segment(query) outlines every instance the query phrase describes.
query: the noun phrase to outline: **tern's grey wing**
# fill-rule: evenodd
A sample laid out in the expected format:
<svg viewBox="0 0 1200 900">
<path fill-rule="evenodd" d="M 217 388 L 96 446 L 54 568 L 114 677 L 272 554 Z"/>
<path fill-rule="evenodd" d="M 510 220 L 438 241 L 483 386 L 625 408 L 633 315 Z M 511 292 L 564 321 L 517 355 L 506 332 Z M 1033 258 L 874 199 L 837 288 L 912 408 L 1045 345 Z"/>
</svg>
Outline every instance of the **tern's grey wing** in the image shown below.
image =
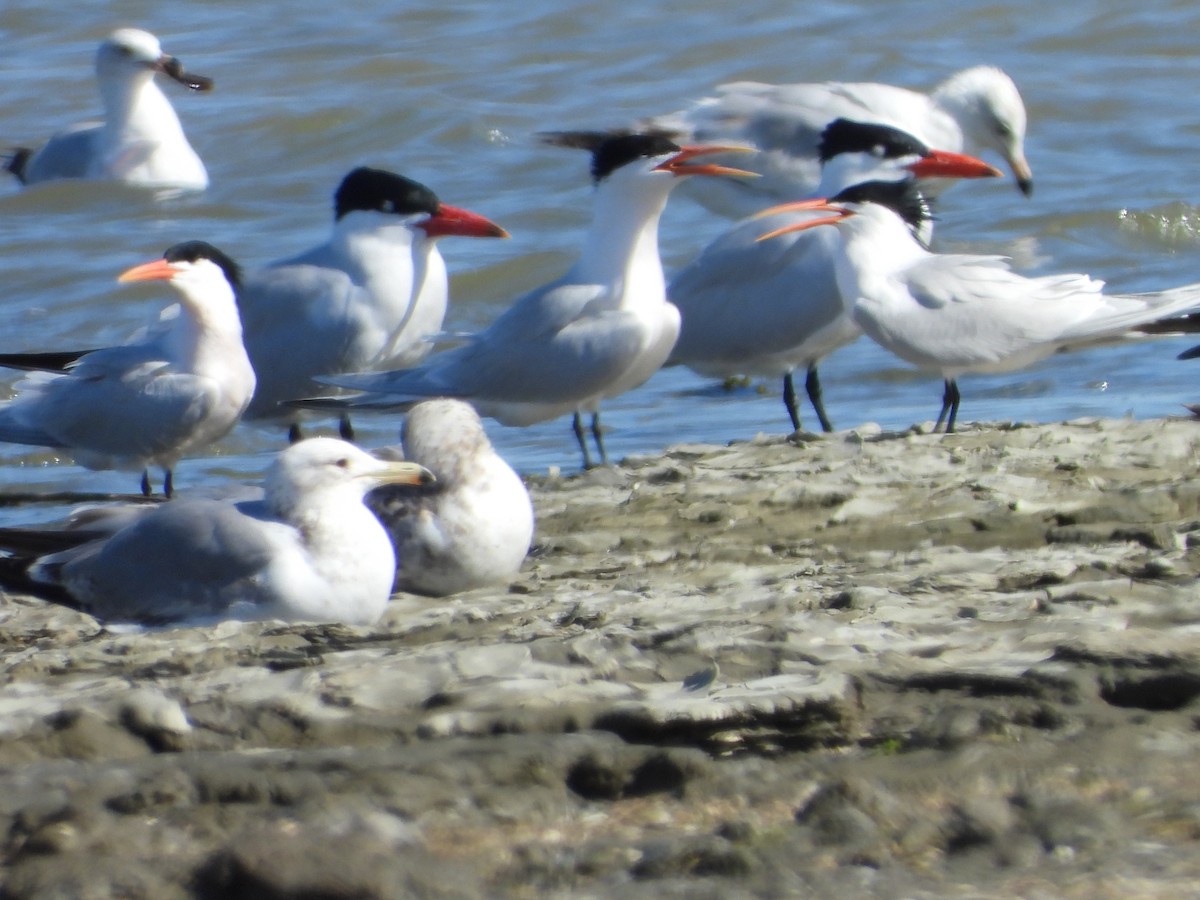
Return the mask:
<svg viewBox="0 0 1200 900">
<path fill-rule="evenodd" d="M 797 347 L 848 312 L 837 286 L 832 254 L 841 237 L 832 229 L 812 229 L 759 242 L 758 237 L 786 224 L 804 219 L 806 214 L 781 214 L 739 223 L 704 249 L 700 256 L 676 275 L 668 290 L 670 300 L 679 308 L 682 320 L 681 331 L 671 357 L 672 363 L 729 364 L 735 372 L 737 364 Z"/>
<path fill-rule="evenodd" d="M 197 425 L 217 409 L 221 394 L 220 388 L 205 377 L 169 371 L 165 362 L 149 362 L 116 376 L 62 376 L 42 386 L 40 392 L 17 398 L 11 408 L 28 422 L 34 423 L 62 444 L 84 451 L 137 458 L 169 453 L 188 442 Z"/>
<path fill-rule="evenodd" d="M 306 396 L 314 392 L 313 376 L 353 371 L 366 367 L 374 351 L 363 338 L 380 331 L 371 319 L 371 309 L 361 301 L 364 292 L 346 273 L 330 268 L 295 264 L 264 269 L 250 275 L 238 294 L 239 311 L 242 319 L 244 343 L 258 380 L 249 415 L 258 416 L 278 413 L 280 401 Z"/>
<path fill-rule="evenodd" d="M 603 285 L 559 283 L 524 297 L 469 343 L 437 355 L 419 368 L 392 372 L 320 378 L 319 382 L 402 397 L 445 396 L 502 402 L 569 403 L 597 394 L 628 365 L 628 361 L 640 348 L 645 336 L 640 322 L 630 313 L 597 307 L 607 294 Z"/>
<path fill-rule="evenodd" d="M 176 500 L 156 508 L 110 538 L 40 560 L 35 576 L 64 586 L 86 610 L 104 620 L 162 623 L 226 616 L 241 618 L 261 617 L 261 607 L 274 599 L 270 584 L 262 576 L 272 559 L 300 543 L 294 528 L 247 514 L 241 506 L 213 500 Z"/>
</svg>

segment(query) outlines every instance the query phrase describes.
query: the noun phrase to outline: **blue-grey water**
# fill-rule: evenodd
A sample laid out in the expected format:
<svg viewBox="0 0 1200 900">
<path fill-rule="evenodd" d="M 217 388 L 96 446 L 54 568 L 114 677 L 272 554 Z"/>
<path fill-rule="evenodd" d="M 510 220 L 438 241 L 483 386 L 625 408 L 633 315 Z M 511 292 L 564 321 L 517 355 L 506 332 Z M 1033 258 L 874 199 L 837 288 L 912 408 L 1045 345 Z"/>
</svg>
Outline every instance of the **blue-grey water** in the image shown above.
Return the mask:
<svg viewBox="0 0 1200 900">
<path fill-rule="evenodd" d="M 115 275 L 181 239 L 209 239 L 250 268 L 312 245 L 329 230 L 331 193 L 343 174 L 358 163 L 387 167 L 424 181 L 448 202 L 480 211 L 509 229 L 512 241 L 445 240 L 441 246 L 453 275 L 449 330 L 477 330 L 522 292 L 560 274 L 577 252 L 590 211 L 585 155 L 538 144 L 539 130 L 614 126 L 681 107 L 722 81 L 878 80 L 925 88 L 961 67 L 986 62 L 1002 66 L 1016 78 L 1031 115 L 1026 150 L 1037 180 L 1033 199 L 1021 198 L 1010 179 L 956 186 L 940 203 L 939 248 L 1003 253 L 1025 272 L 1083 271 L 1107 280 L 1113 290 L 1147 290 L 1200 279 L 1197 226 L 1200 195 L 1200 68 L 1195 65 L 1200 6 L 1181 0 L 1150 0 L 1122 11 L 1106 3 L 1050 4 L 1026 0 L 950 5 L 941 2 L 761 0 L 744 6 L 716 0 L 464 2 L 443 4 L 233 0 L 200 3 L 104 2 L 68 4 L 7 0 L 0 12 L 1 144 L 28 142 L 98 111 L 91 71 L 95 46 L 114 26 L 133 25 L 151 30 L 190 70 L 215 78 L 215 92 L 197 96 L 167 86 L 193 144 L 208 164 L 213 186 L 202 196 L 164 203 L 109 186 L 60 184 L 23 192 L 11 183 L 0 184 L 0 347 L 11 351 L 93 346 L 122 339 L 173 299 L 166 286 L 120 287 Z M 1149 418 L 1183 413 L 1182 404 L 1200 400 L 1200 364 L 1174 360 L 1192 342 L 1179 338 L 1061 356 L 1018 374 L 963 378 L 962 420 L 1056 421 L 1092 415 Z M 685 441 L 721 442 L 787 429 L 777 384 L 729 392 L 677 368 L 605 407 L 608 448 L 615 459 Z M 872 421 L 893 429 L 934 418 L 942 390 L 936 379 L 912 372 L 865 340 L 832 356 L 823 367 L 827 407 L 839 428 Z M 41 450 L 0 445 L 0 497 L 28 492 L 132 490 L 137 477 L 126 472 L 88 472 Z M 243 425 L 207 458 L 184 461 L 176 474 L 179 487 L 254 477 L 283 440 L 278 430 Z M 523 472 L 576 467 L 579 456 L 565 419 L 523 429 L 488 428 L 504 455 Z M 678 196 L 671 201 L 661 230 L 668 271 L 686 262 L 724 223 Z M 359 423 L 367 447 L 395 441 L 398 419 L 381 415 Z M 0 518 L 30 519 L 28 507 Z"/>
</svg>

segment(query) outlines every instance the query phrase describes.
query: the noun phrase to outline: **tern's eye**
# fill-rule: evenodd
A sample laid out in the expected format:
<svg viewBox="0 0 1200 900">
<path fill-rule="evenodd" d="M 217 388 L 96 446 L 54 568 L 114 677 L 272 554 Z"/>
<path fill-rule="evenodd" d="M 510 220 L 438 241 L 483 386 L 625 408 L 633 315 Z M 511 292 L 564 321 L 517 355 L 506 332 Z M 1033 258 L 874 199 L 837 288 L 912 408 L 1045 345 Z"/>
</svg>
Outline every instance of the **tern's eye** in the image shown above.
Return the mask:
<svg viewBox="0 0 1200 900">
<path fill-rule="evenodd" d="M 350 467 L 350 462 L 348 458 L 343 457 L 337 460 L 334 465 L 342 469 L 346 469 Z"/>
</svg>

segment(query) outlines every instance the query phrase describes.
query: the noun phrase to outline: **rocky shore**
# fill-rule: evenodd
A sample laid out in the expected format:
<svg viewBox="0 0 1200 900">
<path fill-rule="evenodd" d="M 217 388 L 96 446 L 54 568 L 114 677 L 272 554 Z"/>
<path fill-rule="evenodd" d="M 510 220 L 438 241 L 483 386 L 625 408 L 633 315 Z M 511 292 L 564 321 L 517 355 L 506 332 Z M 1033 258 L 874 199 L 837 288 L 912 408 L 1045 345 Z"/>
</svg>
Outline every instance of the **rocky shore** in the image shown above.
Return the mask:
<svg viewBox="0 0 1200 900">
<path fill-rule="evenodd" d="M 1193 421 L 1089 420 L 1042 426 L 973 425 L 952 436 L 862 428 L 828 436 L 794 435 L 723 446 L 683 446 L 581 475 L 531 479 L 538 520 L 536 547 L 515 584 L 437 601 L 401 594 L 374 628 L 237 624 L 145 632 L 108 630 L 85 616 L 23 596 L 0 596 L 0 896 L 8 898 L 778 897 L 1177 897 L 1200 892 L 1200 594 L 1199 425 Z"/>
</svg>

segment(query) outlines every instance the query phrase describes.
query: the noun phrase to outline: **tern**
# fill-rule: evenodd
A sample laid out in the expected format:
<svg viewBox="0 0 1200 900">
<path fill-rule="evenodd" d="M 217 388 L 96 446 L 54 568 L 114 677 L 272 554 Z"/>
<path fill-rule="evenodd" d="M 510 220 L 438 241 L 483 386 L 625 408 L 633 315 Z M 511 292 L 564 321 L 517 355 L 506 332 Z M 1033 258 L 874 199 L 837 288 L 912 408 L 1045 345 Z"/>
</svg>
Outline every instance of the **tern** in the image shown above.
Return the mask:
<svg viewBox="0 0 1200 900">
<path fill-rule="evenodd" d="M 299 405 L 357 409 L 397 409 L 423 398 L 446 396 L 467 400 L 482 414 L 508 425 L 526 425 L 571 413 L 585 468 L 592 465 L 582 421 L 584 411 L 592 414 L 592 431 L 601 463 L 607 463 L 599 422 L 599 404 L 645 382 L 666 360 L 679 332 L 679 311 L 667 301 L 664 275 L 658 249 L 658 223 L 671 189 L 686 175 L 746 175 L 745 171 L 696 160 L 731 148 L 723 146 L 679 146 L 662 134 L 574 132 L 549 136 L 552 143 L 590 149 L 595 186 L 593 222 L 580 257 L 563 277 L 522 297 L 467 344 L 433 355 L 420 367 L 388 372 L 319 377 L 317 381 L 364 392 L 358 397 L 308 400 Z"/>
<path fill-rule="evenodd" d="M 58 179 L 103 179 L 149 188 L 179 191 L 200 191 L 209 185 L 206 168 L 188 141 L 171 103 L 155 82 L 155 76 L 160 73 L 194 91 L 211 91 L 213 80 L 186 72 L 179 60 L 164 53 L 157 38 L 144 30 L 125 28 L 114 31 L 98 48 L 95 65 L 96 78 L 104 110 L 103 122 L 80 124 L 55 135 L 39 149 L 19 148 L 12 153 L 6 168 L 26 185 Z"/>
<path fill-rule="evenodd" d="M 119 281 L 167 280 L 181 297 L 179 312 L 160 321 L 141 338 L 115 347 L 86 351 L 0 354 L 0 366 L 31 371 L 16 386 L 16 396 L 0 408 L 0 441 L 64 449 L 79 463 L 92 469 L 142 468 L 142 493 L 151 494 L 148 465 L 164 469 L 164 494 L 173 492 L 173 468 L 181 458 L 203 449 L 228 433 L 237 423 L 252 397 L 256 377 L 244 347 L 235 296 L 240 271 L 230 258 L 207 242 L 189 241 L 169 247 L 162 258 L 124 271 Z"/>
<path fill-rule="evenodd" d="M 433 345 L 428 339 L 441 330 L 448 299 L 447 269 L 436 243 L 444 236 L 507 237 L 507 231 L 475 213 L 444 203 L 425 185 L 385 170 L 358 166 L 345 176 L 334 194 L 334 224 L 329 240 L 300 254 L 246 274 L 238 293 L 246 346 L 259 382 L 245 418 L 291 417 L 291 440 L 299 438 L 298 410 L 280 406 L 281 401 L 309 395 L 320 389 L 313 379 L 318 376 L 416 365 Z M 342 437 L 352 438 L 348 415 L 342 418 Z"/>
<path fill-rule="evenodd" d="M 57 531 L 12 529 L 0 531 L 0 545 L 19 554 L 0 565 L 5 582 L 81 610 L 104 621 L 158 625 L 202 624 L 224 619 L 323 622 L 370 625 L 379 619 L 390 597 L 397 561 L 390 541 L 380 522 L 362 503 L 367 491 L 382 484 L 428 482 L 433 475 L 413 462 L 384 462 L 340 439 L 317 437 L 292 445 L 280 453 L 265 476 L 263 499 L 237 502 L 207 498 L 180 498 L 152 506 L 85 507 L 75 512 L 68 527 Z"/>
<path fill-rule="evenodd" d="M 1033 191 L 1033 174 L 1023 151 L 1028 113 L 1013 80 L 999 68 L 978 65 L 952 74 L 928 94 L 882 83 L 829 82 L 774 85 L 755 82 L 737 82 L 718 86 L 715 95 L 698 101 L 688 109 L 647 121 L 651 125 L 696 141 L 740 142 L 760 150 L 744 164 L 764 177 L 750 181 L 725 181 L 689 185 L 685 191 L 710 209 L 734 219 L 744 218 L 771 204 L 812 196 L 821 180 L 818 150 L 822 130 L 835 118 L 878 122 L 902 129 L 932 147 L 979 156 L 991 151 L 1000 155 L 1011 169 L 1019 189 L 1027 196 Z M 932 198 L 943 185 L 933 182 L 925 185 L 925 193 Z"/>
<path fill-rule="evenodd" d="M 852 187 L 833 198 L 795 202 L 772 210 L 823 213 L 763 235 L 760 241 L 824 225 L 836 225 L 842 237 L 835 256 L 836 278 L 842 295 L 853 299 L 855 319 L 864 332 L 889 351 L 917 367 L 937 372 L 944 380 L 943 404 L 934 428 L 954 432 L 960 401 L 957 377 L 966 374 L 1017 370 L 1060 351 L 1120 338 L 1146 324 L 1195 310 L 1200 304 L 1200 282 L 1158 292 L 1131 294 L 1103 293 L 1104 282 L 1083 274 L 1026 277 L 1012 271 L 1008 259 L 1000 256 L 932 253 L 914 238 L 906 222 L 885 203 L 876 202 L 881 193 L 897 191 L 896 183 L 873 182 Z M 1134 332 L 1129 337 L 1145 339 L 1145 334 Z"/>
<path fill-rule="evenodd" d="M 852 316 L 852 307 L 838 289 L 833 259 L 840 236 L 828 229 L 797 231 L 773 241 L 759 241 L 760 236 L 811 215 L 786 212 L 744 219 L 721 234 L 671 280 L 667 296 L 680 310 L 683 327 L 667 365 L 682 364 L 703 375 L 726 378 L 736 375 L 783 377 L 783 400 L 794 430 L 802 428 L 792 373 L 798 368 L 806 370 L 806 392 L 824 432 L 833 431 L 821 398 L 818 362 L 835 350 L 857 339 L 862 333 Z M 875 179 L 900 180 L 1001 176 L 1000 171 L 973 157 L 931 149 L 909 134 L 888 126 L 837 119 L 824 129 L 819 150 L 823 170 L 821 197 L 830 196 L 853 184 Z M 929 219 L 921 206 L 901 203 L 896 209 L 923 243 L 930 240 Z"/>
</svg>

